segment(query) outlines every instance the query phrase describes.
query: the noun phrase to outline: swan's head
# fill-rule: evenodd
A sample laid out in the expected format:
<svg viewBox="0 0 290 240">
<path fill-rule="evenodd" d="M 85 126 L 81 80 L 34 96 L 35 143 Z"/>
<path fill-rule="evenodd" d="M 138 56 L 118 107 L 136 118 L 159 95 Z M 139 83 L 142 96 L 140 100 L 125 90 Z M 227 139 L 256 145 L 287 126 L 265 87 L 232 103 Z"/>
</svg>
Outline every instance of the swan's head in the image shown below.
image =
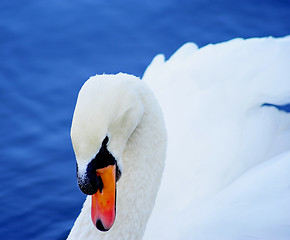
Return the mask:
<svg viewBox="0 0 290 240">
<path fill-rule="evenodd" d="M 71 130 L 71 138 L 77 162 L 77 174 L 78 184 L 82 192 L 88 195 L 93 195 L 92 200 L 92 219 L 94 223 L 99 230 L 108 231 L 113 224 L 115 216 L 115 189 L 116 183 L 121 176 L 123 170 L 122 165 L 122 155 L 129 137 L 140 122 L 144 112 L 143 105 L 138 92 L 136 81 L 140 81 L 140 79 L 130 75 L 120 73 L 116 75 L 101 75 L 92 77 L 84 84 L 79 93 L 74 113 Z"/>
</svg>

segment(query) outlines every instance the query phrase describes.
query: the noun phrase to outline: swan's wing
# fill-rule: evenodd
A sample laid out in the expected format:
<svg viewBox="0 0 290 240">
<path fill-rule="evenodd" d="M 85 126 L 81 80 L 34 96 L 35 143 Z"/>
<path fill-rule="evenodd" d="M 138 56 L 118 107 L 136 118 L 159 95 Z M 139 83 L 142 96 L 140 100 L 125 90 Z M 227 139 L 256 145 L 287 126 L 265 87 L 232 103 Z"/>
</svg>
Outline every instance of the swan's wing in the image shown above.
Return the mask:
<svg viewBox="0 0 290 240">
<path fill-rule="evenodd" d="M 272 107 L 260 107 L 264 103 L 284 104 L 290 101 L 290 37 L 278 39 L 270 38 L 242 40 L 236 39 L 225 43 L 207 46 L 198 50 L 195 45 L 186 45 L 177 57 L 165 62 L 163 56 L 158 56 L 145 72 L 143 80 L 148 82 L 155 92 L 163 109 L 168 130 L 168 150 L 165 171 L 154 210 L 146 231 L 145 239 L 161 239 L 169 235 L 171 239 L 182 239 L 184 232 L 178 230 L 178 226 L 182 225 L 202 234 L 208 227 L 214 230 L 220 216 L 221 221 L 218 226 L 221 230 L 216 239 L 222 239 L 223 233 L 222 228 L 227 229 L 228 221 L 235 218 L 234 212 L 225 203 L 233 199 L 240 199 L 233 192 L 224 189 L 229 185 L 246 187 L 240 193 L 241 199 L 247 199 L 251 186 L 247 190 L 247 180 L 239 180 L 245 184 L 234 182 L 242 176 L 254 179 L 251 174 L 243 175 L 254 167 L 290 149 L 290 119 L 289 115 Z M 277 221 L 277 226 L 289 226 L 289 222 L 282 222 L 289 219 L 290 204 L 285 203 Z M 256 209 L 260 201 L 263 211 L 274 212 L 277 204 L 269 211 L 270 204 L 263 204 L 264 199 L 260 198 L 248 208 Z M 255 173 L 262 182 L 271 176 L 265 174 L 261 164 L 261 169 Z M 215 206 L 215 197 L 224 191 L 228 192 L 223 195 L 220 206 Z M 246 220 L 237 213 L 243 213 L 243 208 L 238 205 L 236 211 L 241 223 Z M 266 185 L 256 185 L 258 192 L 267 192 Z M 279 186 L 289 199 L 290 192 L 283 185 Z M 183 216 L 189 209 L 192 214 L 191 219 Z M 262 231 L 263 224 L 251 224 Z M 204 216 L 200 224 L 196 224 L 198 216 Z M 266 216 L 258 214 L 255 220 L 262 219 Z M 288 166 L 289 158 L 284 158 L 283 162 Z M 238 232 L 238 234 L 250 233 L 250 231 Z M 289 237 L 290 230 L 286 227 L 287 232 Z M 247 220 L 251 222 L 250 214 Z M 205 204 L 212 204 L 211 208 Z M 279 201 L 279 193 L 276 200 Z"/>
<path fill-rule="evenodd" d="M 201 204 L 199 209 L 188 209 L 183 215 L 186 224 L 180 226 L 181 233 L 184 233 L 181 239 L 205 239 L 210 240 L 221 239 L 219 240 L 228 239 L 226 240 L 234 239 L 238 240 L 253 239 L 269 240 L 276 239 L 289 239 L 290 227 L 290 216 L 289 212 L 290 208 L 290 190 L 289 186 L 290 160 L 290 151 L 263 163 L 248 171 L 231 184 L 225 188 L 212 198 L 203 204 Z"/>
<path fill-rule="evenodd" d="M 186 65 L 189 61 L 190 58 L 198 49 L 197 45 L 193 43 L 186 43 L 179 49 L 165 62 L 165 57 L 163 54 L 159 54 L 153 59 L 151 63 L 147 68 L 142 78 L 142 80 L 148 84 L 155 94 L 159 101 L 167 100 L 168 87 L 169 88 L 171 84 L 174 84 L 174 82 L 179 81 L 179 75 L 182 70 L 182 66 Z"/>
</svg>

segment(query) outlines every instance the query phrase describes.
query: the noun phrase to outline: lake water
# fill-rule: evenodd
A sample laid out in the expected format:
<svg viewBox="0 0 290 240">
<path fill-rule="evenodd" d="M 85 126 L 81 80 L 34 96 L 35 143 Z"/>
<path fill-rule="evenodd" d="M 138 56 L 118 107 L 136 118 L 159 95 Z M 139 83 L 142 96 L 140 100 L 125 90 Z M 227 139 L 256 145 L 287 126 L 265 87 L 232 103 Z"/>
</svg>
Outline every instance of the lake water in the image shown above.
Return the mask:
<svg viewBox="0 0 290 240">
<path fill-rule="evenodd" d="M 193 41 L 201 47 L 210 43 L 216 43 L 239 37 L 245 38 L 271 36 L 279 37 L 290 34 L 290 0 L 245 0 L 241 1 L 219 0 L 166 0 L 153 1 L 125 0 L 121 1 L 89 0 L 52 0 L 48 1 L 34 0 L 1 0 L 0 5 L 0 144 L 1 165 L 0 170 L 0 240 L 29 239 L 65 239 L 78 215 L 85 197 L 78 189 L 76 179 L 75 161 L 69 135 L 71 120 L 78 91 L 86 79 L 97 73 L 112 73 L 125 72 L 141 76 L 149 63 L 156 54 L 163 53 L 168 57 L 185 42 Z"/>
</svg>

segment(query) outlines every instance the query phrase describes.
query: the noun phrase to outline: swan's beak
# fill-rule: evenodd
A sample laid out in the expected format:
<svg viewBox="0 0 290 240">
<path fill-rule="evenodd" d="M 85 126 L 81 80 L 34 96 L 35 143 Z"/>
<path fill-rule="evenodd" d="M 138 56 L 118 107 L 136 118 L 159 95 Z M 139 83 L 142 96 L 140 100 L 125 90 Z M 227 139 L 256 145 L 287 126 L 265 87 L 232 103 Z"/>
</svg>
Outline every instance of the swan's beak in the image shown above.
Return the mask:
<svg viewBox="0 0 290 240">
<path fill-rule="evenodd" d="M 99 178 L 101 178 L 103 184 L 102 188 L 97 191 L 92 197 L 91 217 L 94 224 L 99 230 L 103 231 L 107 231 L 111 228 L 113 224 L 115 219 L 116 209 L 116 165 L 109 165 L 109 166 L 96 170 L 96 173 Z"/>
</svg>

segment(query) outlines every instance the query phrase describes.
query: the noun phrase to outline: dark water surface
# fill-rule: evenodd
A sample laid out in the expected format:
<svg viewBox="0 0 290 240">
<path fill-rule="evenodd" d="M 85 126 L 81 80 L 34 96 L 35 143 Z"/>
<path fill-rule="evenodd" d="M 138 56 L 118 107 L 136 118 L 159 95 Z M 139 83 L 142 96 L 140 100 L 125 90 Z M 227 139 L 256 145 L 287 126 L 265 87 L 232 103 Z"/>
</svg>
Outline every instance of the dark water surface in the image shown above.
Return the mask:
<svg viewBox="0 0 290 240">
<path fill-rule="evenodd" d="M 146 67 L 157 53 L 164 53 L 168 57 L 185 42 L 192 41 L 201 46 L 228 40 L 237 37 L 245 37 L 284 36 L 290 34 L 290 0 L 245 0 L 241 1 L 217 0 L 170 0 L 148 1 L 128 0 L 119 1 L 91 0 L 52 0 L 48 1 L 38 0 L 0 0 L 0 155 L 1 159 L 0 176 L 0 240 L 29 239 L 65 239 L 75 220 L 78 215 L 85 197 L 79 190 L 76 183 L 75 162 L 69 135 L 71 120 L 78 91 L 86 79 L 97 73 L 116 73 L 121 71 L 141 76 Z"/>
</svg>

